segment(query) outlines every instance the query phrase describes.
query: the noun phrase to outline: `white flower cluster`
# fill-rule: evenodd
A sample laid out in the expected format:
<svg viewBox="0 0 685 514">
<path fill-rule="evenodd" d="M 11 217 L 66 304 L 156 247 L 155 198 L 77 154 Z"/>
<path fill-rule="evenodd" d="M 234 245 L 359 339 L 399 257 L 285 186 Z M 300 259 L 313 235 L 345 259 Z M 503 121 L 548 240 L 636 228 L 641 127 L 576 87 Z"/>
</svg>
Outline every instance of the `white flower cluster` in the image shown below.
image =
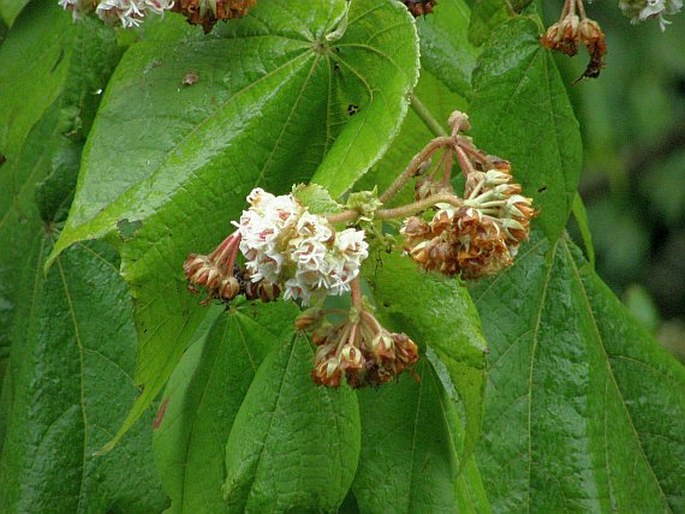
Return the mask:
<svg viewBox="0 0 685 514">
<path fill-rule="evenodd" d="M 75 20 L 79 19 L 83 13 L 86 13 L 94 10 L 96 14 L 100 19 L 109 24 L 121 23 L 124 28 L 136 27 L 140 25 L 147 14 L 151 13 L 161 15 L 167 10 L 171 9 L 173 5 L 173 1 L 169 0 L 102 0 L 98 2 L 97 0 L 60 0 L 59 4 L 63 9 L 72 11 L 72 15 Z"/>
<path fill-rule="evenodd" d="M 682 0 L 620 0 L 619 6 L 624 14 L 630 18 L 633 24 L 650 19 L 658 19 L 662 32 L 670 22 L 664 18 L 664 15 L 672 15 L 678 13 L 681 9 L 683 5 Z"/>
<path fill-rule="evenodd" d="M 264 279 L 283 287 L 284 298 L 301 299 L 305 306 L 313 300 L 328 295 L 340 295 L 350 289 L 349 283 L 358 275 L 361 263 L 368 255 L 368 245 L 364 239 L 364 231 L 349 228 L 336 233 L 326 218 L 310 213 L 307 208 L 299 204 L 292 194 L 275 196 L 257 187 L 246 197 L 251 207 L 244 211 L 237 226 L 241 236 L 240 249 L 246 259 L 246 266 L 254 282 Z"/>
</svg>

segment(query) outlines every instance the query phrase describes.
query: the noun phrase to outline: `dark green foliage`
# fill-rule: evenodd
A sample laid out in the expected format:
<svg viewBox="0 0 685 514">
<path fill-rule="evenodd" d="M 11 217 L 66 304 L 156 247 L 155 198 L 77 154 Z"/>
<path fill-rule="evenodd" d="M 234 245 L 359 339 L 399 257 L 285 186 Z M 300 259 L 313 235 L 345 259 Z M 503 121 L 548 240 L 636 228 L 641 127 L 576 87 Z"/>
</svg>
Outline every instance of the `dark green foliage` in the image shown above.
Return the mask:
<svg viewBox="0 0 685 514">
<path fill-rule="evenodd" d="M 432 15 L 415 20 L 394 0 L 314 1 L 302 7 L 285 0 L 260 0 L 247 17 L 218 25 L 209 36 L 170 13 L 130 37 L 88 18 L 77 24 L 54 3 L 0 0 L 0 16 L 8 28 L 0 53 L 0 211 L 0 511 L 116 513 L 327 512 L 675 512 L 685 511 L 685 372 L 623 308 L 564 231 L 572 212 L 588 247 L 591 237 L 577 190 L 582 158 L 581 131 L 555 60 L 537 43 L 542 24 L 531 6 L 490 1 L 440 0 Z M 253 186 L 281 194 L 311 180 L 317 184 L 296 192 L 316 212 L 337 212 L 351 189 L 384 189 L 445 122 L 453 108 L 469 112 L 475 145 L 512 161 L 514 175 L 539 212 L 513 266 L 497 276 L 471 284 L 421 271 L 397 250 L 374 244 L 363 271 L 365 291 L 377 317 L 390 331 L 407 333 L 420 347 L 421 360 L 392 383 L 363 390 L 318 388 L 311 379 L 315 348 L 308 336 L 293 327 L 300 310 L 294 302 L 235 302 L 205 308 L 188 292 L 181 267 L 189 252 L 208 253 L 231 231 Z M 678 220 L 677 180 L 676 159 L 642 187 L 661 217 Z M 632 228 L 618 216 L 605 230 L 619 233 Z M 394 206 L 412 197 L 411 186 L 394 198 Z M 346 297 L 331 302 L 347 309 Z"/>
</svg>

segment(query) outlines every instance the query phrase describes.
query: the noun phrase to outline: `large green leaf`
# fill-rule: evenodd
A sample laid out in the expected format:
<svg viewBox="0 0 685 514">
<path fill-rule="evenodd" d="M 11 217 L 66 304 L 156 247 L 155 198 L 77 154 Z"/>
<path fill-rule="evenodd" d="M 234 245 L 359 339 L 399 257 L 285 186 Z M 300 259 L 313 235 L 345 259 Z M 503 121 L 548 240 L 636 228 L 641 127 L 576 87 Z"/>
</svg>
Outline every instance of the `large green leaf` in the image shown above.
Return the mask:
<svg viewBox="0 0 685 514">
<path fill-rule="evenodd" d="M 471 75 L 474 68 L 479 51 L 468 41 L 467 32 L 471 11 L 463 0 L 442 0 L 432 15 L 417 19 L 417 25 L 419 32 L 421 51 L 422 77 L 425 70 L 440 78 L 451 91 L 469 99 L 472 93 L 471 84 Z"/>
<path fill-rule="evenodd" d="M 479 46 L 486 42 L 494 28 L 501 24 L 506 22 L 513 14 L 513 9 L 509 0 L 474 0 L 472 4 L 472 14 L 468 30 L 468 39 L 474 44 Z"/>
<path fill-rule="evenodd" d="M 488 384 L 483 444 L 477 456 L 484 476 L 498 477 L 485 483 L 494 511 L 507 512 L 681 512 L 685 507 L 682 485 L 685 480 L 685 369 L 662 350 L 649 334 L 632 318 L 582 258 L 578 249 L 563 237 L 554 244 L 538 236 L 509 271 L 474 288 L 473 293 L 492 352 Z"/>
<path fill-rule="evenodd" d="M 396 383 L 386 385 L 378 389 L 369 389 L 358 391 L 362 424 L 362 447 L 358 469 L 352 489 L 361 512 L 490 512 L 475 461 L 459 476 L 459 462 L 463 433 L 453 402 L 428 360 L 424 359 L 415 366 L 417 378 L 405 373 Z"/>
<path fill-rule="evenodd" d="M 114 252 L 101 246 L 77 245 L 59 257 L 47 276 L 43 276 L 42 265 L 50 249 L 49 236 L 38 239 L 39 250 L 33 262 L 33 276 L 26 279 L 22 310 L 26 317 L 18 325 L 13 343 L 8 377 L 10 396 L 6 437 L 0 458 L 0 512 L 105 512 L 115 507 L 120 511 L 147 513 L 162 510 L 166 501 L 153 464 L 150 427 L 153 412 L 147 412 L 124 443 L 105 458 L 96 458 L 92 454 L 112 436 L 123 420 L 137 392 L 132 378 L 136 349 L 136 332 L 131 314 L 132 304 L 124 282 L 111 262 Z"/>
<path fill-rule="evenodd" d="M 5 24 L 11 26 L 14 21 L 17 17 L 23 8 L 28 4 L 29 0 L 0 0 L 0 17 Z"/>
<path fill-rule="evenodd" d="M 314 353 L 310 341 L 303 334 L 298 334 L 286 345 L 271 352 L 262 363 L 236 417 L 226 446 L 227 476 L 224 491 L 231 512 L 333 512 L 339 507 L 346 495 L 354 476 L 360 449 L 360 430 L 359 409 L 355 393 L 347 387 L 333 389 L 316 386 L 310 376 Z"/>
<path fill-rule="evenodd" d="M 308 179 L 320 165 L 315 179 L 336 195 L 344 191 L 378 159 L 398 129 L 407 108 L 406 95 L 417 79 L 418 53 L 415 26 L 402 6 L 388 0 L 353 1 L 345 18 L 347 2 L 311 2 L 305 10 L 290 1 L 264 0 L 245 18 L 220 26 L 210 38 L 170 17 L 160 28 L 127 52 L 110 83 L 88 142 L 75 203 L 53 256 L 77 240 L 106 236 L 116 243 L 122 254 L 122 271 L 133 292 L 141 344 L 137 381 L 144 385 L 143 393 L 126 425 L 132 423 L 163 386 L 200 319 L 197 300 L 188 296 L 181 278 L 181 263 L 190 251 L 209 251 L 231 229 L 229 221 L 236 218 L 244 206 L 244 196 L 257 184 L 275 192 L 284 192 L 294 183 Z M 199 77 L 195 84 L 185 87 L 180 83 L 191 70 Z"/>
<path fill-rule="evenodd" d="M 549 52 L 540 45 L 538 24 L 527 18 L 519 18 L 500 26 L 484 48 L 473 76 L 474 96 L 469 111 L 473 127 L 472 134 L 478 146 L 513 162 L 513 174 L 523 187 L 523 194 L 534 198 L 534 205 L 541 210 L 537 221 L 551 240 L 555 240 L 564 228 L 571 209 L 580 171 L 582 149 L 579 128 L 558 71 Z"/>
<path fill-rule="evenodd" d="M 48 108 L 63 91 L 75 48 L 73 44 L 74 30 L 68 17 L 60 17 L 57 5 L 50 2 L 34 2 L 9 32 L 6 39 L 0 47 L 0 84 L 4 85 L 0 99 L 0 151 L 7 159 L 5 166 L 9 166 L 20 150 L 27 134 Z M 2 187 L 0 190 L 3 200 L 13 189 Z M 0 207 L 3 211 L 11 203 L 2 201 Z M 32 101 L 26 101 L 29 93 Z"/>
<path fill-rule="evenodd" d="M 482 417 L 486 371 L 486 344 L 481 331 L 480 320 L 467 291 L 457 279 L 421 272 L 408 257 L 392 254 L 386 256 L 365 275 L 371 284 L 375 301 L 380 314 L 387 320 L 388 328 L 393 331 L 406 333 L 423 348 L 430 348 L 444 365 L 449 377 L 461 399 L 461 406 L 466 419 L 464 449 L 467 454 L 473 450 L 480 432 Z"/>
<path fill-rule="evenodd" d="M 233 422 L 257 369 L 268 352 L 282 343 L 291 340 L 294 329 L 293 319 L 299 311 L 293 302 L 278 302 L 265 305 L 248 305 L 219 316 L 206 337 L 195 343 L 183 357 L 169 380 L 161 406 L 154 437 L 155 455 L 164 485 L 172 500 L 171 512 L 186 513 L 209 512 L 218 513 L 226 510 L 221 488 L 226 478 L 224 451 Z"/>
<path fill-rule="evenodd" d="M 412 106 L 402 125 L 400 132 L 384 155 L 360 181 L 356 184 L 355 189 L 370 190 L 377 186 L 380 193 L 404 170 L 412 156 L 419 152 L 435 135 L 416 112 L 415 106 Z M 417 99 L 422 103 L 433 119 L 447 128 L 447 121 L 451 113 L 456 109 L 465 110 L 467 103 L 462 97 L 452 92 L 439 80 L 429 72 L 424 69 L 417 85 L 412 94 L 414 103 Z M 412 186 L 407 186 L 389 202 L 389 205 L 401 205 L 413 201 L 414 192 Z"/>
<path fill-rule="evenodd" d="M 43 221 L 58 221 L 60 209 L 66 208 L 74 187 L 83 130 L 87 130 L 99 96 L 94 92 L 103 87 L 119 56 L 112 31 L 99 24 L 86 22 L 77 26 L 59 17 L 60 11 L 55 3 L 35 2 L 18 20 L 0 49 L 0 82 L 3 86 L 0 96 L 0 152 L 7 160 L 0 168 L 0 255 L 0 347 L 9 347 L 9 332 L 16 309 L 17 296 L 23 291 L 17 282 L 24 268 L 36 264 L 28 255 L 36 237 L 44 230 Z M 45 179 L 45 183 L 36 192 L 36 186 Z"/>
</svg>

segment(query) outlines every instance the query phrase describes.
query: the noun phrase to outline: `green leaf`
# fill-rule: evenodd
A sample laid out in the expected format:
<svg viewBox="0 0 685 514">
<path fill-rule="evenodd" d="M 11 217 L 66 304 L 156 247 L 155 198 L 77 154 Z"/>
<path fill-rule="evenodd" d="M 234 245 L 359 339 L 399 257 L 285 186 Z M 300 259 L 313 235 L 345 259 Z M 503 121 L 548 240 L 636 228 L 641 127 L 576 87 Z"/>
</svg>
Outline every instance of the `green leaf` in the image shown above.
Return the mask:
<svg viewBox="0 0 685 514">
<path fill-rule="evenodd" d="M 223 492 L 231 511 L 274 512 L 332 512 L 339 507 L 346 495 L 354 476 L 360 449 L 360 426 L 358 404 L 354 392 L 348 388 L 332 389 L 316 386 L 310 376 L 314 353 L 308 338 L 299 333 L 286 345 L 271 352 L 260 366 L 234 422 L 226 447 L 227 463 L 227 477 Z"/>
<path fill-rule="evenodd" d="M 0 0 L 0 18 L 6 25 L 11 26 L 24 7 L 28 4 L 29 0 Z"/>
<path fill-rule="evenodd" d="M 9 347 L 9 331 L 15 317 L 17 297 L 23 288 L 16 286 L 25 269 L 36 264 L 29 255 L 36 239 L 47 229 L 44 223 L 59 221 L 73 193 L 83 130 L 87 131 L 99 98 L 94 92 L 103 87 L 119 56 L 112 30 L 88 19 L 77 25 L 71 23 L 69 15 L 64 22 L 56 2 L 34 2 L 19 19 L 0 48 L 0 83 L 4 86 L 0 101 L 0 153 L 7 159 L 0 169 L 0 254 L 0 347 Z"/>
<path fill-rule="evenodd" d="M 35 2 L 8 33 L 0 48 L 0 82 L 3 86 L 3 93 L 0 97 L 0 152 L 8 159 L 4 166 L 9 166 L 16 157 L 21 148 L 25 138 L 33 126 L 64 90 L 69 64 L 74 51 L 72 44 L 74 31 L 70 26 L 71 22 L 68 16 L 59 16 L 59 7 L 51 2 Z M 12 189 L 0 188 L 0 194 L 5 195 Z M 8 203 L 0 200 L 0 209 L 4 210 Z M 31 101 L 27 101 L 29 92 Z"/>
<path fill-rule="evenodd" d="M 132 380 L 136 349 L 136 333 L 131 315 L 132 303 L 123 281 L 110 261 L 115 254 L 102 246 L 77 245 L 59 257 L 47 277 L 43 277 L 42 264 L 50 249 L 49 239 L 42 238 L 33 265 L 33 278 L 27 281 L 22 299 L 27 317 L 17 324 L 8 374 L 11 387 L 6 437 L 0 458 L 0 512 L 104 512 L 114 507 L 132 513 L 159 512 L 166 502 L 152 459 L 150 425 L 153 413 L 147 412 L 122 445 L 105 458 L 95 458 L 92 453 L 108 440 L 123 420 L 137 391 Z"/>
<path fill-rule="evenodd" d="M 370 190 L 377 186 L 381 193 L 402 172 L 409 162 L 412 156 L 419 152 L 435 135 L 417 114 L 415 109 L 411 108 L 403 123 L 399 134 L 381 160 L 374 165 L 371 171 L 362 177 L 354 188 L 361 190 Z M 463 98 L 452 92 L 441 82 L 426 70 L 422 70 L 420 79 L 413 93 L 414 99 L 418 98 L 428 110 L 434 119 L 444 124 L 446 130 L 448 116 L 456 109 L 465 110 L 467 103 Z M 414 193 L 411 187 L 406 187 L 389 203 L 393 205 L 400 205 L 412 202 Z"/>
<path fill-rule="evenodd" d="M 492 280 L 480 283 L 473 292 L 492 352 L 489 376 L 483 442 L 477 457 L 484 476 L 498 476 L 485 484 L 495 512 L 529 511 L 536 512 L 589 511 L 604 512 L 681 512 L 685 507 L 682 486 L 685 480 L 685 369 L 661 348 L 654 339 L 633 319 L 582 258 L 578 249 L 564 237 L 553 244 L 537 235 L 511 269 Z"/>
<path fill-rule="evenodd" d="M 358 394 L 362 424 L 362 446 L 358 470 L 352 488 L 361 512 L 488 512 L 487 503 L 479 503 L 484 497 L 484 491 L 475 467 L 457 478 L 459 470 L 459 456 L 463 435 L 460 421 L 452 401 L 429 362 L 424 358 L 415 367 L 418 379 L 406 373 L 396 382 L 377 389 L 360 390 Z"/>
<path fill-rule="evenodd" d="M 335 142 L 311 180 L 325 186 L 334 198 L 339 196 L 351 187 L 385 152 L 398 132 L 408 107 L 407 96 L 418 80 L 419 54 L 417 34 L 413 20 L 402 4 L 386 0 L 353 0 L 349 5 L 349 23 L 343 37 L 334 43 L 334 52 L 332 56 L 333 76 L 328 89 L 336 87 L 337 106 L 329 99 L 329 110 L 340 111 L 344 107 L 348 114 L 355 113 L 337 137 Z M 326 125 L 336 125 L 341 120 L 335 119 Z"/>
<path fill-rule="evenodd" d="M 317 184 L 301 184 L 293 188 L 293 196 L 303 205 L 308 207 L 309 211 L 315 214 L 330 214 L 342 211 L 342 206 L 331 197 L 329 192 L 324 187 Z"/>
<path fill-rule="evenodd" d="M 206 337 L 193 345 L 183 357 L 169 380 L 161 406 L 154 437 L 155 457 L 163 483 L 172 500 L 171 513 L 224 512 L 226 508 L 220 489 L 226 478 L 224 450 L 233 422 L 257 369 L 268 352 L 291 339 L 294 329 L 294 318 L 299 311 L 293 302 L 278 302 L 264 305 L 245 305 L 243 310 L 231 311 L 218 317 Z"/>
<path fill-rule="evenodd" d="M 506 22 L 512 15 L 512 8 L 508 0 L 474 0 L 472 6 L 472 14 L 468 30 L 468 38 L 471 43 L 477 46 L 483 45 L 491 34 L 494 28 Z"/>
<path fill-rule="evenodd" d="M 417 19 L 417 25 L 420 41 L 422 72 L 421 78 L 426 70 L 441 80 L 451 91 L 460 95 L 465 98 L 470 98 L 472 94 L 471 77 L 479 52 L 469 41 L 467 37 L 467 29 L 472 12 L 463 0 L 442 0 L 431 15 Z"/>
<path fill-rule="evenodd" d="M 69 219 L 52 257 L 77 240 L 107 236 L 121 251 L 123 273 L 136 299 L 136 316 L 141 342 L 137 382 L 144 385 L 143 393 L 118 438 L 160 391 L 201 318 L 197 300 L 188 296 L 181 272 L 182 263 L 189 252 L 207 252 L 222 240 L 245 205 L 244 196 L 257 184 L 276 193 L 288 191 L 293 183 L 306 181 L 320 164 L 317 181 L 335 196 L 343 192 L 380 157 L 399 127 L 407 106 L 406 94 L 416 81 L 418 53 L 414 24 L 401 6 L 387 0 L 351 3 L 346 30 L 340 39 L 329 41 L 344 19 L 346 1 L 312 2 L 305 10 L 288 1 L 264 0 L 245 18 L 220 26 L 209 38 L 172 16 L 144 41 L 129 48 L 108 87 L 85 151 L 79 186 Z M 182 78 L 192 70 L 199 78 L 193 86 L 181 86 Z M 127 232 L 125 241 L 118 237 L 118 226 L 138 228 Z M 359 111 L 351 117 L 347 106 L 355 104 Z"/>
<path fill-rule="evenodd" d="M 519 18 L 500 26 L 484 49 L 473 77 L 474 95 L 469 111 L 473 128 L 472 133 L 475 143 L 490 153 L 512 161 L 514 177 L 523 185 L 523 195 L 534 198 L 534 206 L 540 210 L 537 221 L 551 241 L 556 239 L 564 229 L 571 209 L 580 171 L 582 150 L 579 129 L 563 84 L 549 51 L 543 48 L 538 41 L 539 27 L 530 19 Z"/>
<path fill-rule="evenodd" d="M 585 205 L 579 193 L 577 192 L 574 197 L 572 208 L 573 215 L 582 239 L 586 255 L 591 266 L 595 267 L 595 253 L 590 230 L 587 212 Z"/>
<path fill-rule="evenodd" d="M 446 368 L 448 374 L 462 401 L 461 406 L 466 419 L 464 449 L 464 459 L 474 449 L 481 427 L 484 393 L 486 357 L 486 344 L 482 334 L 479 318 L 467 291 L 458 279 L 420 272 L 414 263 L 407 257 L 391 254 L 384 257 L 376 267 L 365 274 L 371 285 L 378 310 L 387 320 L 389 330 L 406 333 L 418 344 L 432 349 Z"/>
</svg>

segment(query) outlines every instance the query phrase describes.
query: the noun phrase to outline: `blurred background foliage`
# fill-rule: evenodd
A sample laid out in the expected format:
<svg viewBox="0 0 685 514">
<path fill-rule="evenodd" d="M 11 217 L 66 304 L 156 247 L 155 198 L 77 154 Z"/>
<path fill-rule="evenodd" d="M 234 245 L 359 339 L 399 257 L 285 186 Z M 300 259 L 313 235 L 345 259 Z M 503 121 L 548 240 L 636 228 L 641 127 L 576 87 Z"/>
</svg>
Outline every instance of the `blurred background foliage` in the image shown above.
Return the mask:
<svg viewBox="0 0 685 514">
<path fill-rule="evenodd" d="M 557 59 L 580 123 L 584 146 L 584 161 L 580 187 L 580 193 L 586 207 L 595 250 L 597 271 L 629 308 L 681 362 L 685 362 L 685 211 L 685 13 L 669 17 L 672 22 L 663 33 L 654 19 L 634 26 L 622 15 L 617 2 L 595 2 L 586 6 L 589 17 L 597 20 L 605 32 L 608 50 L 605 66 L 597 80 L 587 79 L 573 85 L 574 80 L 581 75 L 589 59 L 582 49 L 574 59 L 558 54 Z M 547 26 L 558 20 L 562 2 L 545 2 L 544 11 Z M 582 245 L 577 226 L 572 219 L 569 225 L 570 234 Z"/>
</svg>

